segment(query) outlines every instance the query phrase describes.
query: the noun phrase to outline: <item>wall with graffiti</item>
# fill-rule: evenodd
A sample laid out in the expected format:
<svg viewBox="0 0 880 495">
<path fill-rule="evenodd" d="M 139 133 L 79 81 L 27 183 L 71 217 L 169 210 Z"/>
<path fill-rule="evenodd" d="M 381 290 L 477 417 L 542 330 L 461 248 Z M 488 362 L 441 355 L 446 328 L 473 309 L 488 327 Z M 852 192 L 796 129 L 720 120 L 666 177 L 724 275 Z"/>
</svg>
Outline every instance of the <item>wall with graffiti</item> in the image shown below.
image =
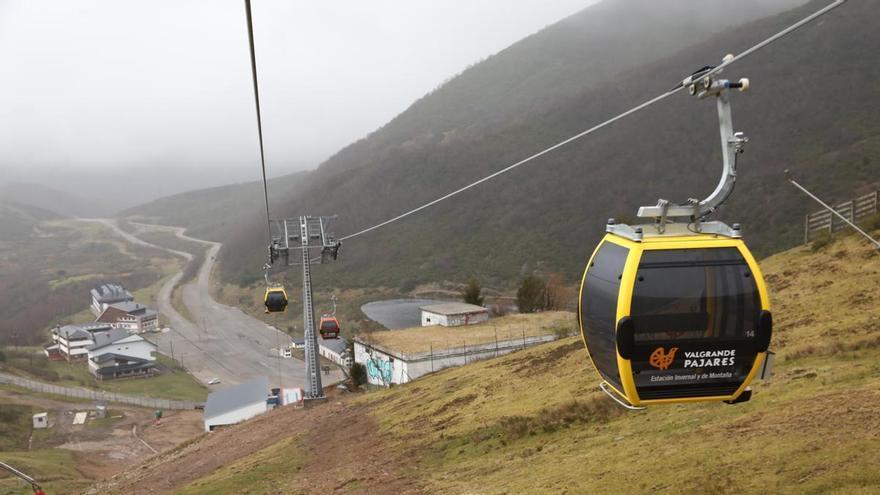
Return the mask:
<svg viewBox="0 0 880 495">
<path fill-rule="evenodd" d="M 375 349 L 369 348 L 358 342 L 355 342 L 355 362 L 362 364 L 366 367 L 368 381 L 370 384 L 386 386 L 392 384 L 399 384 L 409 382 L 406 371 L 406 363 L 392 356 Z"/>
</svg>

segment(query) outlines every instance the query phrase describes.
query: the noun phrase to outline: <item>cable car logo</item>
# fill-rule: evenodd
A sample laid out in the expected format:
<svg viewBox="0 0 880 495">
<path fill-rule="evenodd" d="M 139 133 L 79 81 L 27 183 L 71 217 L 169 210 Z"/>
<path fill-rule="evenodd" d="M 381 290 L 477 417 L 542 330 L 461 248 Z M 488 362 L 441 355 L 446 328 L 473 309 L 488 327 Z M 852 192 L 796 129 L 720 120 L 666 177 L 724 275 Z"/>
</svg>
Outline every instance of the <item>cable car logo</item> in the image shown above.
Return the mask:
<svg viewBox="0 0 880 495">
<path fill-rule="evenodd" d="M 663 347 L 659 347 L 653 351 L 649 359 L 649 363 L 656 368 L 663 370 L 667 370 L 674 360 L 675 354 L 679 348 L 674 347 L 670 348 L 668 354 Z"/>
</svg>

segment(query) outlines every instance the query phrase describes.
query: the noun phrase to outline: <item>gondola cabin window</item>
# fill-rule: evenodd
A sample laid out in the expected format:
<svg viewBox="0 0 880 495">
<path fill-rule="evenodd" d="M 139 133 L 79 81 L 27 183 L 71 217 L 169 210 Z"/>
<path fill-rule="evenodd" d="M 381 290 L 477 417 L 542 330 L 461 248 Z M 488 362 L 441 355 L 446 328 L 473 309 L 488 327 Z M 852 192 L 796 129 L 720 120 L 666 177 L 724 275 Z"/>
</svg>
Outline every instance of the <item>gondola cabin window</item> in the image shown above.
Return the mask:
<svg viewBox="0 0 880 495">
<path fill-rule="evenodd" d="M 735 248 L 708 248 L 710 249 L 646 250 L 641 258 L 634 287 L 631 314 L 634 324 L 636 342 L 696 339 L 724 340 L 754 337 L 761 306 L 757 288 L 746 260 Z"/>
<path fill-rule="evenodd" d="M 758 349 L 756 337 L 762 308 L 758 288 L 748 263 L 736 247 L 718 248 L 645 250 L 641 257 L 634 282 L 630 316 L 633 324 L 635 350 L 632 360 L 634 380 L 641 398 L 650 399 L 677 396 L 729 395 L 739 388 L 753 367 Z"/>
<path fill-rule="evenodd" d="M 581 308 L 583 336 L 594 364 L 604 379 L 613 385 L 620 387 L 620 379 L 616 353 L 616 339 L 615 335 L 618 295 L 623 271 L 630 250 L 615 243 L 606 241 L 599 247 L 586 272 L 584 288 L 581 295 Z"/>
</svg>

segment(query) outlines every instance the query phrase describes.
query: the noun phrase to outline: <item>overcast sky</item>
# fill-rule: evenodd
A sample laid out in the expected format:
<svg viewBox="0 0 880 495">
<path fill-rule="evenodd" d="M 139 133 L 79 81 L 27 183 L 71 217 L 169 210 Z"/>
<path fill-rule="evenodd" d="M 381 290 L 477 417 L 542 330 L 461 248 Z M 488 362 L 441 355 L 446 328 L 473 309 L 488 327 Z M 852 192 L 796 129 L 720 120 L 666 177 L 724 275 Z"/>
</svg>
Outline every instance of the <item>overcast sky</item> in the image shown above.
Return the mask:
<svg viewBox="0 0 880 495">
<path fill-rule="evenodd" d="M 220 172 L 218 177 L 206 176 L 205 185 L 258 178 L 258 152 L 243 0 L 0 0 L 0 181 L 32 180 L 36 177 L 65 177 L 76 172 L 178 167 Z M 554 22 L 589 5 L 597 0 L 365 0 L 312 1 L 252 0 L 268 169 L 272 177 L 300 168 L 312 168 L 340 148 L 382 125 L 417 99 L 469 65 Z"/>
</svg>

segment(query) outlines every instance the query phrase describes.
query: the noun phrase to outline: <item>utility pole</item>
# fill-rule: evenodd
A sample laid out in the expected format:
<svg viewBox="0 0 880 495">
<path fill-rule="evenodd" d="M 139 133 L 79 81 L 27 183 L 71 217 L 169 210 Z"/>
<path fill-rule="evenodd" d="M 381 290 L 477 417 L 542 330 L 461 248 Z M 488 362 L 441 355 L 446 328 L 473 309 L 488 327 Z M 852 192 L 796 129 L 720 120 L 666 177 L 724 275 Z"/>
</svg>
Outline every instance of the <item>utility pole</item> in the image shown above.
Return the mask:
<svg viewBox="0 0 880 495">
<path fill-rule="evenodd" d="M 320 373 L 318 345 L 311 278 L 311 262 L 323 263 L 336 259 L 341 244 L 328 234 L 327 229 L 329 222 L 335 217 L 317 216 L 302 216 L 297 218 L 277 220 L 273 221 L 273 235 L 272 243 L 269 247 L 270 257 L 270 264 L 274 264 L 275 260 L 281 260 L 286 266 L 301 265 L 303 278 L 303 315 L 306 369 L 306 399 L 320 399 L 324 397 Z M 290 256 L 291 250 L 300 250 L 300 257 Z M 312 250 L 320 250 L 318 257 L 312 258 Z"/>
<path fill-rule="evenodd" d="M 169 333 L 170 345 L 170 349 L 172 361 L 172 367 L 174 366 L 175 362 L 174 358 L 173 339 L 173 330 L 172 330 L 167 333 Z"/>
</svg>

